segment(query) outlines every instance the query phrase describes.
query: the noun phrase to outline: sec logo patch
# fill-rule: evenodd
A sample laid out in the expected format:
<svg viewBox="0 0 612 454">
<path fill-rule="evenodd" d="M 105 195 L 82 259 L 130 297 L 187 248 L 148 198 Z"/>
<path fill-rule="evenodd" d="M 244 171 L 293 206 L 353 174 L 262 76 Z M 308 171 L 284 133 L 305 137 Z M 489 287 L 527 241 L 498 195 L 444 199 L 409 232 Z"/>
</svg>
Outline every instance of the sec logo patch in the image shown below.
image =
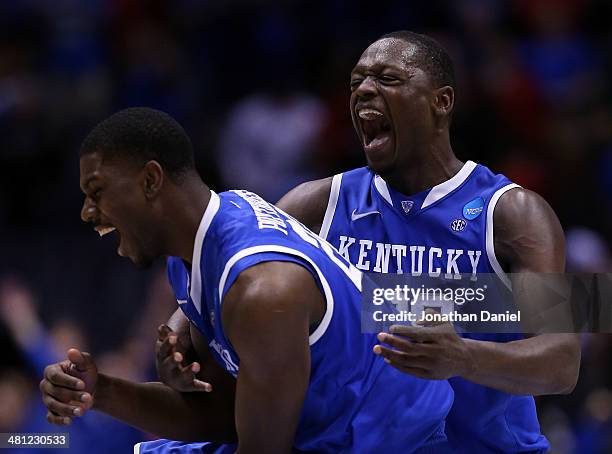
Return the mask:
<svg viewBox="0 0 612 454">
<path fill-rule="evenodd" d="M 452 230 L 457 232 L 462 231 L 466 228 L 467 223 L 465 220 L 461 219 L 457 219 L 453 220 L 450 226 Z"/>
</svg>

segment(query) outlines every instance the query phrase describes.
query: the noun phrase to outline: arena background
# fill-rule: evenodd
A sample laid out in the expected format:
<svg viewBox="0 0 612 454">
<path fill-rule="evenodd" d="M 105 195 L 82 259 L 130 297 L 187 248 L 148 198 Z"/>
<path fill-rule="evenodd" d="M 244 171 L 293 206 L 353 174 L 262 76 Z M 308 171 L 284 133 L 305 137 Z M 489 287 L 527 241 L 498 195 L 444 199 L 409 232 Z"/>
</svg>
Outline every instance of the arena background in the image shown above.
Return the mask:
<svg viewBox="0 0 612 454">
<path fill-rule="evenodd" d="M 186 0 L 141 2 L 133 0 L 0 1 L 0 333 L 0 432 L 59 430 L 46 423 L 37 388 L 44 365 L 73 344 L 92 351 L 102 370 L 137 379 L 152 379 L 155 329 L 174 309 L 161 266 L 142 274 L 116 255 L 114 238 L 100 239 L 79 217 L 82 198 L 78 184 L 78 145 L 90 128 L 109 114 L 124 107 L 142 105 L 165 110 L 183 123 L 195 146 L 198 167 L 205 181 L 218 191 L 238 187 L 250 189 L 273 201 L 299 182 L 363 165 L 364 161 L 348 112 L 349 74 L 363 49 L 380 35 L 400 28 L 424 32 L 438 38 L 453 55 L 459 85 L 451 139 L 458 158 L 477 160 L 546 197 L 560 218 L 568 240 L 568 270 L 611 272 L 610 235 L 612 224 L 612 3 L 602 0 L 327 1 L 292 1 Z M 581 377 L 572 395 L 538 399 L 541 424 L 556 453 L 612 452 L 611 338 L 607 335 L 584 335 Z M 70 427 L 74 453 L 86 442 L 88 452 L 129 452 L 129 442 L 147 437 L 93 413 Z"/>
</svg>

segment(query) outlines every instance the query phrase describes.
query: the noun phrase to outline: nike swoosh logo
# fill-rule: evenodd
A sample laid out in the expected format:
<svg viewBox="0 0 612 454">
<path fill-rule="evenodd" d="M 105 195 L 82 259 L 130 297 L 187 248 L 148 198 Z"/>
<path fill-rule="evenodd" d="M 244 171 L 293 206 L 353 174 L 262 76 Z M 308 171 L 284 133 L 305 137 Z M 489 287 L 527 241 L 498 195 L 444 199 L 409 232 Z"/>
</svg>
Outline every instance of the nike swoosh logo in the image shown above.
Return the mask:
<svg viewBox="0 0 612 454">
<path fill-rule="evenodd" d="M 371 211 L 357 214 L 355 209 L 352 214 L 351 216 L 351 220 L 354 221 L 367 216 L 375 214 L 382 214 L 378 211 Z"/>
<path fill-rule="evenodd" d="M 183 300 L 177 299 L 177 301 L 179 305 L 186 304 L 188 303 L 188 300 Z"/>
</svg>

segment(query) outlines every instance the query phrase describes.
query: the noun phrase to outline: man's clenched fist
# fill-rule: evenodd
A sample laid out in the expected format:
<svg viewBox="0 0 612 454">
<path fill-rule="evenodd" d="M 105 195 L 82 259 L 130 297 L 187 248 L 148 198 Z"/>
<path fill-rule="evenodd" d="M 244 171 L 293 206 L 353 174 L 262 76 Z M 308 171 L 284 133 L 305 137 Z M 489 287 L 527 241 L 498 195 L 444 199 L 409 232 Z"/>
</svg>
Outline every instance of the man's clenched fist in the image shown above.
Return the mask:
<svg viewBox="0 0 612 454">
<path fill-rule="evenodd" d="M 73 348 L 67 351 L 67 359 L 61 362 L 47 366 L 44 372 L 44 377 L 40 383 L 40 387 L 43 402 L 48 409 L 47 420 L 51 423 L 61 425 L 67 425 L 71 423 L 74 416 L 80 417 L 93 406 L 94 398 L 98 377 L 97 367 L 89 354 Z"/>
</svg>

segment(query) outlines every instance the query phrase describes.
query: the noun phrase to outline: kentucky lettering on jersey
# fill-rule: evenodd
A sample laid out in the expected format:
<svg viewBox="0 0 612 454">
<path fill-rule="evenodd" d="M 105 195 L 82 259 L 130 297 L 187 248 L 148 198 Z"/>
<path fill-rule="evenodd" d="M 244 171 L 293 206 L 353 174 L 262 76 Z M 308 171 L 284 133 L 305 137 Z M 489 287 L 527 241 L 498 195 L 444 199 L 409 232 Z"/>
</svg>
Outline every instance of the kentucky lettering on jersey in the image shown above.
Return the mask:
<svg viewBox="0 0 612 454">
<path fill-rule="evenodd" d="M 266 261 L 294 262 L 308 270 L 318 284 L 327 306 L 323 319 L 309 336 L 311 368 L 310 379 L 294 441 L 296 450 L 312 452 L 375 452 L 381 449 L 397 452 L 411 452 L 426 444 L 429 440 L 443 438 L 444 419 L 452 403 L 452 391 L 448 382 L 423 380 L 403 374 L 386 365 L 382 357 L 373 354 L 372 349 L 377 342 L 375 334 L 361 334 L 361 288 L 363 275 L 330 245 L 287 214 L 248 191 L 233 191 L 212 195 L 197 232 L 191 267 L 178 257 L 168 258 L 168 275 L 177 300 L 181 301 L 180 307 L 189 319 L 206 338 L 214 358 L 235 378 L 240 375 L 240 358 L 224 332 L 221 307 L 225 295 L 242 271 Z"/>
<path fill-rule="evenodd" d="M 509 290 L 511 285 L 495 255 L 493 237 L 493 213 L 497 202 L 503 193 L 517 186 L 501 175 L 496 175 L 484 166 L 468 161 L 454 177 L 430 189 L 414 195 L 404 195 L 389 187 L 383 179 L 366 168 L 359 168 L 333 177 L 330 197 L 320 234 L 339 250 L 340 254 L 361 270 L 376 273 L 425 274 L 446 279 L 460 279 L 469 275 L 471 281 L 477 280 L 477 273 L 495 273 L 503 283 L 500 288 Z M 449 380 L 455 392 L 455 401 L 447 419 L 447 434 L 456 452 L 547 452 L 549 443 L 541 433 L 532 396 L 515 396 L 478 385 L 457 377 Z M 468 337 L 499 341 L 516 340 L 518 336 L 508 334 L 504 335 L 472 335 Z M 359 216 L 363 213 L 376 213 L 368 216 Z"/>
<path fill-rule="evenodd" d="M 376 242 L 370 239 L 359 239 L 344 235 L 340 235 L 337 241 L 333 240 L 333 244 L 339 244 L 338 251 L 346 260 L 351 261 L 352 248 L 356 250 L 357 260 L 353 262 L 358 269 L 380 273 L 388 273 L 390 262 L 395 265 L 395 273 L 400 274 L 409 273 L 416 277 L 426 272 L 430 277 L 439 277 L 443 274 L 445 279 L 462 279 L 461 274 L 471 274 L 470 279 L 476 281 L 478 265 L 482 252 L 481 250 L 445 249 L 420 245 L 395 244 Z"/>
</svg>

